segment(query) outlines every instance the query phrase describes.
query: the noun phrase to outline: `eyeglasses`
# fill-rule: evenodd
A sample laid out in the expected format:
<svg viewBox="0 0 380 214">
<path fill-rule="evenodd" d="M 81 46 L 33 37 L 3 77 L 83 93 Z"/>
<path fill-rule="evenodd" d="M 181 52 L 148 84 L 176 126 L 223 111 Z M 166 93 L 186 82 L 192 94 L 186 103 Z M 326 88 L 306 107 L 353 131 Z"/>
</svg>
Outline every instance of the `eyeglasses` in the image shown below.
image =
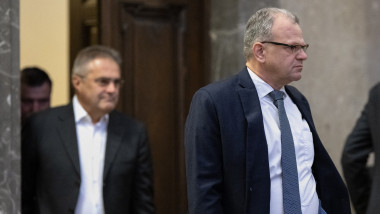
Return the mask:
<svg viewBox="0 0 380 214">
<path fill-rule="evenodd" d="M 115 87 L 119 87 L 123 85 L 124 84 L 124 80 L 120 78 L 113 78 L 99 77 L 94 80 L 100 87 L 104 87 L 108 86 L 112 81 L 115 86 Z M 83 75 L 75 74 L 79 77 L 83 79 L 87 78 L 86 77 L 86 75 Z"/>
<path fill-rule="evenodd" d="M 119 78 L 115 79 L 109 78 L 101 77 L 99 78 L 98 78 L 94 80 L 99 86 L 104 87 L 108 86 L 112 81 L 115 86 L 116 87 L 120 87 L 122 84 L 123 86 L 124 80 Z"/>
<path fill-rule="evenodd" d="M 293 45 L 282 43 L 275 42 L 269 41 L 264 41 L 260 43 L 269 43 L 275 45 L 284 46 L 290 48 L 293 53 L 298 53 L 301 49 L 305 52 L 306 52 L 309 46 L 309 44 L 301 45 Z"/>
</svg>

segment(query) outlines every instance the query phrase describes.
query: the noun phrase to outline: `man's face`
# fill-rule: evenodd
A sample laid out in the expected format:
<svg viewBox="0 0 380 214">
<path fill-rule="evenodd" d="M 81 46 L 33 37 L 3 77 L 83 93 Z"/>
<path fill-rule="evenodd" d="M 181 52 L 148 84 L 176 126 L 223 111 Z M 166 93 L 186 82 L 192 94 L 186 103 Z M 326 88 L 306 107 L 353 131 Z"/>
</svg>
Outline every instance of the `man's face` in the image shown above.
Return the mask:
<svg viewBox="0 0 380 214">
<path fill-rule="evenodd" d="M 21 107 L 22 119 L 24 120 L 30 116 L 34 113 L 44 110 L 50 107 L 50 96 L 51 88 L 47 81 L 40 86 L 29 86 L 25 84 L 21 84 Z"/>
<path fill-rule="evenodd" d="M 299 51 L 293 52 L 291 48 L 286 46 L 276 45 L 265 43 L 264 46 L 267 51 L 265 63 L 266 72 L 271 76 L 271 80 L 273 84 L 279 86 L 283 86 L 290 83 L 301 79 L 301 74 L 303 67 L 303 61 L 307 59 L 307 55 L 301 48 Z M 301 28 L 298 24 L 294 23 L 288 18 L 282 15 L 280 15 L 275 18 L 272 29 L 272 33 L 273 37 L 272 41 L 291 45 L 305 45 Z"/>
<path fill-rule="evenodd" d="M 111 59 L 107 58 L 96 58 L 88 64 L 88 74 L 84 77 L 76 76 L 78 75 L 73 76 L 73 85 L 76 90 L 76 94 L 80 103 L 87 112 L 92 118 L 93 122 L 97 122 L 102 116 L 108 113 L 114 109 L 117 103 L 119 94 L 119 90 L 121 81 L 119 65 Z"/>
</svg>

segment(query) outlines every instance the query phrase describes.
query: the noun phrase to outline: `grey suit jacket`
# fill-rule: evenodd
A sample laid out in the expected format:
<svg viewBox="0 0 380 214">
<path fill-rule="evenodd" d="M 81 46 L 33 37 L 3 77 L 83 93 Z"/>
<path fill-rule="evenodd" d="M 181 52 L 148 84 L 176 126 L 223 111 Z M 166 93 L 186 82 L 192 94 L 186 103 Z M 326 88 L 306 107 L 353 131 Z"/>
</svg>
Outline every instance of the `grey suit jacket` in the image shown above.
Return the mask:
<svg viewBox="0 0 380 214">
<path fill-rule="evenodd" d="M 22 213 L 44 213 L 48 214 L 73 213 L 75 209 L 81 184 L 80 165 L 74 116 L 72 104 L 47 110 L 32 117 L 23 128 L 22 137 Z M 103 196 L 105 213 L 154 213 L 152 179 L 152 164 L 146 130 L 142 124 L 113 110 L 110 114 L 107 130 L 107 137 L 103 179 Z"/>
<path fill-rule="evenodd" d="M 344 174 L 353 204 L 357 214 L 362 214 L 366 213 L 371 214 L 376 214 L 380 212 L 380 83 L 379 83 L 371 89 L 370 92 L 368 101 L 364 108 L 351 133 L 348 137 L 344 148 L 341 160 Z M 373 169 L 373 173 L 367 166 L 367 162 L 370 152 L 374 152 L 375 156 L 375 163 Z"/>
<path fill-rule="evenodd" d="M 259 213 L 265 214 L 270 213 L 270 177 L 267 146 L 260 103 L 255 86 L 252 81 L 245 67 L 240 73 L 224 81 L 211 84 L 198 90 L 193 98 L 186 124 L 185 136 L 186 161 L 189 214 L 212 214 L 231 213 L 248 214 Z M 317 185 L 316 189 L 324 210 L 329 214 L 350 214 L 350 208 L 347 190 L 339 174 L 319 138 L 315 128 L 307 100 L 295 87 L 286 86 L 287 92 L 300 111 L 310 127 L 313 137 L 315 155 L 312 170 Z"/>
</svg>

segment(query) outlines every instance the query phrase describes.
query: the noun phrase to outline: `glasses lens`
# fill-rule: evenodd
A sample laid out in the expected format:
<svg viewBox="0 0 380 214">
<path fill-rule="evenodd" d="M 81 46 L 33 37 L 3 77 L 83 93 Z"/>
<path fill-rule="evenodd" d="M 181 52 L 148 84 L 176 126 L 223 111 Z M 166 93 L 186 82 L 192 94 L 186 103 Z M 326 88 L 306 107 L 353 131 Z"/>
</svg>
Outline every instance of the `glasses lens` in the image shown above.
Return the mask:
<svg viewBox="0 0 380 214">
<path fill-rule="evenodd" d="M 125 80 L 119 79 L 115 79 L 114 82 L 115 86 L 119 86 L 123 85 L 124 81 Z"/>
<path fill-rule="evenodd" d="M 309 46 L 307 43 L 306 45 L 302 46 L 303 51 L 306 52 Z"/>
<path fill-rule="evenodd" d="M 105 78 L 100 78 L 96 80 L 98 81 L 96 82 L 98 82 L 100 86 L 105 86 L 109 85 L 109 84 L 111 81 L 111 79 Z"/>
<path fill-rule="evenodd" d="M 124 81 L 122 79 L 118 79 L 104 78 L 97 78 L 99 79 L 95 79 L 95 82 L 99 84 L 99 86 L 104 87 L 108 86 L 112 81 L 116 88 L 117 87 L 118 87 L 122 85 Z"/>
<path fill-rule="evenodd" d="M 306 53 L 307 49 L 308 49 L 308 45 L 294 45 L 292 49 L 293 53 L 298 53 L 302 50 L 301 49 Z"/>
</svg>

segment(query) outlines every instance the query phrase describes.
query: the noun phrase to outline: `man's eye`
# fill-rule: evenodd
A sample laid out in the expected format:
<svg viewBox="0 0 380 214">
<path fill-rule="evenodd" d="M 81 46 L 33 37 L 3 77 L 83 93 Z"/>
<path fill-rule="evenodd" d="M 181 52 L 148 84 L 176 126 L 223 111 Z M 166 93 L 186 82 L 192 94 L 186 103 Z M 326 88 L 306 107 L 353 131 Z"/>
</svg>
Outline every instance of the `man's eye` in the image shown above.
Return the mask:
<svg viewBox="0 0 380 214">
<path fill-rule="evenodd" d="M 108 85 L 110 81 L 111 80 L 105 79 L 99 79 L 99 83 L 102 85 Z"/>
<path fill-rule="evenodd" d="M 29 99 L 22 99 L 22 102 L 25 104 L 32 104 L 33 102 L 33 100 Z"/>
</svg>

